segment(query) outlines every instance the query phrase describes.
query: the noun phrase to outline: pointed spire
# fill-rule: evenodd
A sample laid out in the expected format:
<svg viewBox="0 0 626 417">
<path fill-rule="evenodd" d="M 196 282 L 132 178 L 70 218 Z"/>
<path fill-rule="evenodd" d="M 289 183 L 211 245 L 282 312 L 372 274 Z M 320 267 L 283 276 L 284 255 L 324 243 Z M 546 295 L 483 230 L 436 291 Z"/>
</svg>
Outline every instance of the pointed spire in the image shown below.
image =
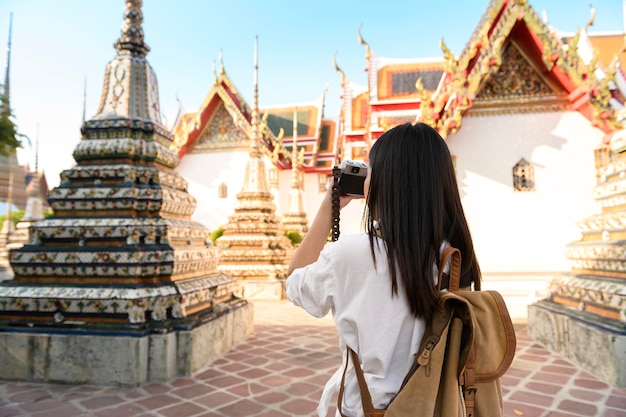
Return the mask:
<svg viewBox="0 0 626 417">
<path fill-rule="evenodd" d="M 298 188 L 298 154 L 297 137 L 298 133 L 297 131 L 298 129 L 297 112 L 298 111 L 297 106 L 294 108 L 293 121 L 293 135 L 292 154 L 291 158 L 292 168 L 292 187 Z"/>
<path fill-rule="evenodd" d="M 225 73 L 225 69 L 223 57 L 223 53 L 221 49 L 220 50 L 219 54 L 220 66 L 220 73 L 223 74 Z"/>
<path fill-rule="evenodd" d="M 150 49 L 144 42 L 144 37 L 142 25 L 143 19 L 143 15 L 141 10 L 142 4 L 142 0 L 126 0 L 126 5 L 124 11 L 124 21 L 121 28 L 121 36 L 114 45 L 117 51 L 121 54 L 127 51 L 133 55 L 146 56 Z"/>
<path fill-rule="evenodd" d="M 3 87 L 3 99 L 2 105 L 6 110 L 10 110 L 10 65 L 11 55 L 12 33 L 12 13 L 10 13 L 9 27 L 9 31 L 7 49 L 7 57 L 5 73 L 5 77 Z"/>
<path fill-rule="evenodd" d="M 87 78 L 85 75 L 84 80 L 83 99 L 82 119 L 82 123 L 84 124 L 86 120 L 86 96 L 87 82 Z"/>
<path fill-rule="evenodd" d="M 258 90 L 258 36 L 255 36 L 254 53 L 254 70 L 253 83 L 254 87 L 253 94 L 253 107 L 251 116 L 252 134 L 252 145 L 251 147 L 250 156 L 256 158 L 260 157 L 259 142 L 259 126 L 260 122 L 259 115 Z"/>
<path fill-rule="evenodd" d="M 107 65 L 99 108 L 94 116 L 84 124 L 87 128 L 101 120 L 113 120 L 126 119 L 148 121 L 154 123 L 163 129 L 159 100 L 157 76 L 145 57 L 149 49 L 145 44 L 142 26 L 143 18 L 141 10 L 142 0 L 126 0 L 121 36 L 115 44 L 118 53 Z"/>
</svg>

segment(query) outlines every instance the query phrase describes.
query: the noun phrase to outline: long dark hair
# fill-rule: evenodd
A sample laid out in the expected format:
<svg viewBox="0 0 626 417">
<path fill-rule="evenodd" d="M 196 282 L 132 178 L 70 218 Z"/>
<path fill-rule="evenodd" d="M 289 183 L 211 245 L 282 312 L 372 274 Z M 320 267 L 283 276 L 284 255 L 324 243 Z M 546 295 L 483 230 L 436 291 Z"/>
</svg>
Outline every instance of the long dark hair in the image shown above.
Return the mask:
<svg viewBox="0 0 626 417">
<path fill-rule="evenodd" d="M 399 275 L 407 294 L 411 311 L 416 317 L 429 320 L 437 300 L 437 293 L 433 280 L 433 266 L 439 264 L 439 248 L 445 240 L 462 252 L 461 288 L 480 280 L 480 270 L 475 255 L 469 230 L 461 203 L 452 160 L 446 143 L 434 129 L 423 123 L 412 124 L 406 123 L 388 131 L 378 138 L 372 147 L 369 156 L 371 170 L 365 217 L 365 225 L 370 241 L 371 251 L 374 256 L 375 236 L 380 236 L 386 250 L 392 282 L 392 295 L 396 295 L 398 290 L 397 280 Z"/>
</svg>

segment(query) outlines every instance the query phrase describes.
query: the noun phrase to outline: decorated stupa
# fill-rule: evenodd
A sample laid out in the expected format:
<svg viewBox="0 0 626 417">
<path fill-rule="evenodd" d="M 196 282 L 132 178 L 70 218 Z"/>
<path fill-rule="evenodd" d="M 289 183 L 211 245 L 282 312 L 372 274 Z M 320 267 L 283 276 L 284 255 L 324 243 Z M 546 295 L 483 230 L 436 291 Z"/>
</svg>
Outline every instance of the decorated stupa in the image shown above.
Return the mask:
<svg viewBox="0 0 626 417">
<path fill-rule="evenodd" d="M 626 130 L 619 130 L 609 135 L 607 143 L 596 150 L 596 163 L 598 182 L 592 195 L 601 209 L 600 213 L 587 218 L 578 223 L 579 237 L 567 246 L 566 253 L 572 264 L 571 272 L 558 275 L 550 282 L 550 297 L 529 307 L 529 336 L 561 354 L 582 368 L 614 385 L 626 388 Z"/>
<path fill-rule="evenodd" d="M 157 78 L 146 58 L 149 49 L 143 40 L 141 0 L 126 0 L 121 36 L 115 44 L 117 55 L 106 66 L 103 90 L 97 114 L 81 127 L 82 137 L 73 154 L 77 166 L 62 172 L 60 185 L 49 193 L 49 203 L 55 215 L 34 224 L 29 242 L 21 248 L 10 251 L 10 262 L 15 275 L 13 280 L 0 283 L 0 373 L 0 379 L 133 385 L 192 373 L 210 362 L 252 333 L 252 306 L 235 295 L 236 283 L 232 277 L 217 270 L 219 250 L 209 242 L 209 230 L 191 219 L 196 200 L 187 192 L 187 182 L 174 170 L 180 160 L 169 148 L 173 138 L 161 123 Z"/>
<path fill-rule="evenodd" d="M 266 167 L 260 143 L 262 130 L 258 102 L 258 63 L 257 44 L 255 39 L 254 102 L 251 117 L 251 143 L 242 190 L 238 193 L 233 215 L 229 216 L 227 224 L 223 226 L 224 234 L 215 242 L 221 250 L 219 270 L 237 279 L 239 283 L 241 296 L 254 300 L 283 298 L 284 284 L 287 274 L 287 266 L 293 246 L 285 235 L 284 225 L 276 212 L 276 206 L 273 201 L 274 197 L 268 186 Z"/>
<path fill-rule="evenodd" d="M 291 188 L 289 194 L 289 210 L 283 214 L 283 223 L 287 231 L 296 231 L 301 238 L 308 232 L 308 222 L 306 213 L 304 209 L 303 200 L 303 187 L 304 183 L 303 178 L 304 174 L 302 168 L 304 157 L 304 147 L 298 148 L 297 133 L 298 126 L 297 113 L 297 107 L 294 111 L 293 130 L 293 140 L 291 156 Z"/>
</svg>

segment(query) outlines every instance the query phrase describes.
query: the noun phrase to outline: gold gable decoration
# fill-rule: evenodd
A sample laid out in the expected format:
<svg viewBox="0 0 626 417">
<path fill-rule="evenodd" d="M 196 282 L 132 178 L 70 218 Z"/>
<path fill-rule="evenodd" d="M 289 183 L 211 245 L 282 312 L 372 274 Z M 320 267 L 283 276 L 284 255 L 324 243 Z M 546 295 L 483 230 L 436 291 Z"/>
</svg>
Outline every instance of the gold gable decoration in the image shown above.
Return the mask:
<svg viewBox="0 0 626 417">
<path fill-rule="evenodd" d="M 217 106 L 213 114 L 196 142 L 189 151 L 189 153 L 204 153 L 215 150 L 247 150 L 250 145 L 250 139 L 234 124 L 232 116 L 226 109 L 221 101 Z"/>
<path fill-rule="evenodd" d="M 592 116 L 594 125 L 606 129 L 613 129 L 620 126 L 613 108 L 609 102 L 611 95 L 609 87 L 615 76 L 615 65 L 606 70 L 606 77 L 601 81 L 595 76 L 596 62 L 595 58 L 586 66 L 579 55 L 575 44 L 567 48 L 557 34 L 544 23 L 527 1 L 519 0 L 503 5 L 502 1 L 493 0 L 489 6 L 460 56 L 456 58 L 448 49 L 442 39 L 441 45 L 444 55 L 444 81 L 432 97 L 424 89 L 420 79 L 415 85 L 419 94 L 421 113 L 420 120 L 434 127 L 444 138 L 451 133 L 456 133 L 461 125 L 463 116 L 470 107 L 474 108 L 473 102 L 480 88 L 485 86 L 485 80 L 493 76 L 491 83 L 496 80 L 499 69 L 503 62 L 505 49 L 511 43 L 511 32 L 516 24 L 521 20 L 540 42 L 542 50 L 541 58 L 548 71 L 552 71 L 556 65 L 558 71 L 570 78 L 581 94 L 588 93 Z M 535 97 L 537 101 L 546 101 L 540 106 L 535 103 L 537 110 L 557 109 L 566 105 L 563 94 L 556 93 L 549 101 L 543 92 Z M 534 108 L 526 106 L 525 111 Z M 548 81 L 548 86 L 555 91 Z M 576 39 L 581 38 L 578 32 Z"/>
<path fill-rule="evenodd" d="M 567 109 L 568 103 L 565 91 L 558 91 L 547 82 L 524 56 L 515 43 L 511 41 L 505 45 L 501 57 L 501 63 L 496 71 L 485 80 L 477 93 L 469 115 L 501 114 L 554 111 L 561 111 Z"/>
</svg>

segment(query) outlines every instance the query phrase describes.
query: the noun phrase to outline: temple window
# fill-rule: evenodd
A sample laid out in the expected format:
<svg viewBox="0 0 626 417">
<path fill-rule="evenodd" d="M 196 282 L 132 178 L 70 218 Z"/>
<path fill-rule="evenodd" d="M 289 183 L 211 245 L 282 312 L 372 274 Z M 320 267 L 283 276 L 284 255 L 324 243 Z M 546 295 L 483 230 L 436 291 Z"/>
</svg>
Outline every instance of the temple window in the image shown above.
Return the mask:
<svg viewBox="0 0 626 417">
<path fill-rule="evenodd" d="M 228 193 L 228 189 L 227 185 L 223 182 L 218 186 L 218 198 L 223 199 L 227 198 Z"/>
<path fill-rule="evenodd" d="M 523 158 L 513 167 L 513 182 L 514 190 L 520 192 L 533 191 L 535 190 L 534 177 L 534 167 L 528 162 Z"/>
</svg>

